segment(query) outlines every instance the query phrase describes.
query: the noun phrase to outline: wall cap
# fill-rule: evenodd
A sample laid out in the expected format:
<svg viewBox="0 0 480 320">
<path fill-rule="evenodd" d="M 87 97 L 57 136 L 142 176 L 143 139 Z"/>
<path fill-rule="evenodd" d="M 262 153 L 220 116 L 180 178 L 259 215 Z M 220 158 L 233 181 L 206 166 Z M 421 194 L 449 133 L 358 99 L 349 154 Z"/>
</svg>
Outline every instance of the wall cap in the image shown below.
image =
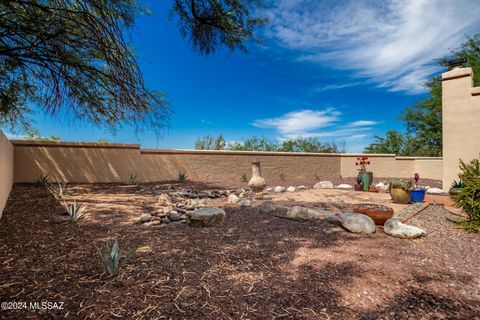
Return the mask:
<svg viewBox="0 0 480 320">
<path fill-rule="evenodd" d="M 473 77 L 473 73 L 472 68 L 458 68 L 460 69 L 456 69 L 443 73 L 442 76 L 442 81 L 450 80 L 465 77 Z"/>
<path fill-rule="evenodd" d="M 480 95 L 480 87 L 473 87 L 475 88 L 471 88 L 470 91 L 471 95 L 474 96 Z"/>
<path fill-rule="evenodd" d="M 108 143 L 86 142 L 77 142 L 55 141 L 42 141 L 20 140 L 9 140 L 15 147 L 63 147 L 86 148 L 106 148 L 129 149 L 140 149 L 140 144 L 124 144 Z"/>
</svg>

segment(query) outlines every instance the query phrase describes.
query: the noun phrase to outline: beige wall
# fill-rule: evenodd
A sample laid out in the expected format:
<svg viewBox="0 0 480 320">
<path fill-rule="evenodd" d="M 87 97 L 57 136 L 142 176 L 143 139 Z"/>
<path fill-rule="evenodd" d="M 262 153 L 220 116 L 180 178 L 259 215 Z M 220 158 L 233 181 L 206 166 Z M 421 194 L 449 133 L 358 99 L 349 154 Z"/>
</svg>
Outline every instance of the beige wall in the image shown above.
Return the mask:
<svg viewBox="0 0 480 320">
<path fill-rule="evenodd" d="M 443 142 L 443 189 L 448 190 L 453 180 L 458 180 L 459 164 L 459 158 L 467 162 L 474 158 L 479 156 L 480 152 L 480 88 L 473 88 L 473 73 L 471 68 L 462 68 L 447 72 L 442 75 L 442 88 Z"/>
<path fill-rule="evenodd" d="M 279 174 L 285 174 L 287 183 L 314 183 L 316 173 L 322 181 L 341 177 L 353 177 L 357 174 L 355 164 L 357 155 L 254 152 L 172 150 L 140 149 L 139 145 L 123 145 L 88 143 L 40 142 L 15 141 L 15 182 L 35 182 L 40 174 L 49 175 L 53 181 L 98 183 L 119 182 L 126 182 L 131 174 L 135 174 L 141 182 L 150 182 L 176 180 L 179 173 L 186 173 L 191 180 L 223 183 L 238 182 L 243 172 L 250 176 L 251 164 L 255 159 L 261 162 L 262 174 L 270 184 L 280 183 Z M 392 155 L 369 155 L 372 163 L 371 167 L 376 177 L 412 177 L 413 173 L 419 171 L 429 172 L 422 178 L 441 179 L 441 159 L 423 160 L 423 166 L 416 166 L 417 158 L 396 158 Z"/>
<path fill-rule="evenodd" d="M 7 200 L 13 183 L 14 169 L 14 148 L 6 137 L 0 129 L 0 219 L 2 216 L 3 210 L 5 206 Z"/>
</svg>

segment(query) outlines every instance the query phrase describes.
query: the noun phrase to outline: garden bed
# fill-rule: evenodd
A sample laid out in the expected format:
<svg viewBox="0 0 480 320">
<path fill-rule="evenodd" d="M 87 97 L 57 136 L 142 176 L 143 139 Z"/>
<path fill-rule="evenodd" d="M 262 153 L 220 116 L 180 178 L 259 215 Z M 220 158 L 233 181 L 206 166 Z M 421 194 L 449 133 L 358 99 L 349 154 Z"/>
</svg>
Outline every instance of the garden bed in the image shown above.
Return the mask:
<svg viewBox="0 0 480 320">
<path fill-rule="evenodd" d="M 439 206 L 432 206 L 408 221 L 430 233 L 425 239 L 405 240 L 389 237 L 380 230 L 370 236 L 351 234 L 326 221 L 298 222 L 260 214 L 256 208 L 238 208 L 226 206 L 227 218 L 223 227 L 201 229 L 142 225 L 135 222 L 141 214 L 154 209 L 159 195 L 144 186 L 94 185 L 78 185 L 68 189 L 67 201 L 75 200 L 88 205 L 86 218 L 75 224 L 62 222 L 57 219 L 64 210 L 48 189 L 27 185 L 15 185 L 0 224 L 0 295 L 3 301 L 41 301 L 64 302 L 63 310 L 21 311 L 0 311 L 1 318 L 34 318 L 110 319 L 119 318 L 144 319 L 160 318 L 221 319 L 309 318 L 313 319 L 442 318 L 473 319 L 480 313 L 480 300 L 478 289 L 480 245 L 478 235 L 465 232 L 446 220 L 448 213 Z M 139 247 L 138 252 L 115 278 L 109 278 L 104 273 L 94 245 L 117 238 L 123 248 Z M 223 205 L 226 201 L 214 199 L 211 204 Z"/>
</svg>

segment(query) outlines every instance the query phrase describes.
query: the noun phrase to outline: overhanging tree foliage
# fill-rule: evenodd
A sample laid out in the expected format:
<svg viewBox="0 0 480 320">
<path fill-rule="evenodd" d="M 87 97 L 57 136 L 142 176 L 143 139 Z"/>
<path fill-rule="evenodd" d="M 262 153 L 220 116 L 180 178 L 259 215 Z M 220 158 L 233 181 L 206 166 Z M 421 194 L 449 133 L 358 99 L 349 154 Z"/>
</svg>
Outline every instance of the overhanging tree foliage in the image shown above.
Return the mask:
<svg viewBox="0 0 480 320">
<path fill-rule="evenodd" d="M 403 134 L 397 131 L 389 131 L 385 138 L 379 137 L 375 137 L 375 142 L 366 147 L 365 153 L 385 153 L 386 150 L 397 151 L 401 153 L 393 152 L 399 155 L 418 156 L 442 156 L 442 85 L 440 76 L 435 76 L 424 85 L 428 90 L 428 95 L 413 106 L 405 109 L 399 117 L 405 123 L 407 134 Z M 474 78 L 474 82 L 476 86 L 480 86 L 480 33 L 468 38 L 468 40 L 452 53 L 450 58 L 463 58 L 467 60 L 464 66 L 473 68 Z M 438 61 L 445 68 L 448 60 L 446 56 Z M 399 144 L 403 146 L 398 149 Z"/>
<path fill-rule="evenodd" d="M 89 120 L 98 125 L 106 125 L 114 128 L 122 124 L 133 124 L 137 130 L 147 127 L 157 132 L 165 126 L 169 113 L 168 106 L 162 95 L 147 88 L 132 50 L 129 46 L 126 35 L 133 24 L 136 16 L 145 11 L 133 0 L 2 0 L 0 4 L 0 125 L 21 126 L 28 131 L 30 127 L 29 115 L 39 107 L 44 112 L 51 115 L 68 114 L 77 118 Z M 213 0 L 209 1 L 201 0 L 180 1 L 172 0 L 172 12 L 178 13 L 180 29 L 183 35 L 189 34 L 194 47 L 204 54 L 210 54 L 219 46 L 226 46 L 231 49 L 245 49 L 244 41 L 251 37 L 255 26 L 263 23 L 263 19 L 253 17 L 254 4 L 249 1 Z"/>
</svg>

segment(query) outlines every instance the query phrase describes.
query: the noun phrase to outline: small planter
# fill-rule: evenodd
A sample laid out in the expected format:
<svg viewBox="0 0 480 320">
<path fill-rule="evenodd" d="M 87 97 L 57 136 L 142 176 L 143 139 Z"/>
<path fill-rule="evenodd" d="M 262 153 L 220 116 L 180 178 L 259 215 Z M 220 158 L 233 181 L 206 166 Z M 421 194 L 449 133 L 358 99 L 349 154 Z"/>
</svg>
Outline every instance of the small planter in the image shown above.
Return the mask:
<svg viewBox="0 0 480 320">
<path fill-rule="evenodd" d="M 370 187 L 369 192 L 377 193 L 380 191 L 375 187 Z"/>
<path fill-rule="evenodd" d="M 386 221 L 392 217 L 394 212 L 393 209 L 386 206 L 374 204 L 359 204 L 353 206 L 353 211 L 359 213 L 364 214 L 368 216 L 378 225 L 383 225 Z"/>
<path fill-rule="evenodd" d="M 392 187 L 390 190 L 390 194 L 394 203 L 401 204 L 408 204 L 410 201 L 410 197 L 411 191 L 405 191 L 404 189 Z"/>
<path fill-rule="evenodd" d="M 452 195 L 456 195 L 460 193 L 461 192 L 461 188 L 455 188 L 453 187 L 449 189 L 449 194 Z"/>
<path fill-rule="evenodd" d="M 422 188 L 416 188 L 411 191 L 411 193 L 410 198 L 412 202 L 423 202 L 425 198 L 425 192 L 426 190 Z"/>
</svg>

